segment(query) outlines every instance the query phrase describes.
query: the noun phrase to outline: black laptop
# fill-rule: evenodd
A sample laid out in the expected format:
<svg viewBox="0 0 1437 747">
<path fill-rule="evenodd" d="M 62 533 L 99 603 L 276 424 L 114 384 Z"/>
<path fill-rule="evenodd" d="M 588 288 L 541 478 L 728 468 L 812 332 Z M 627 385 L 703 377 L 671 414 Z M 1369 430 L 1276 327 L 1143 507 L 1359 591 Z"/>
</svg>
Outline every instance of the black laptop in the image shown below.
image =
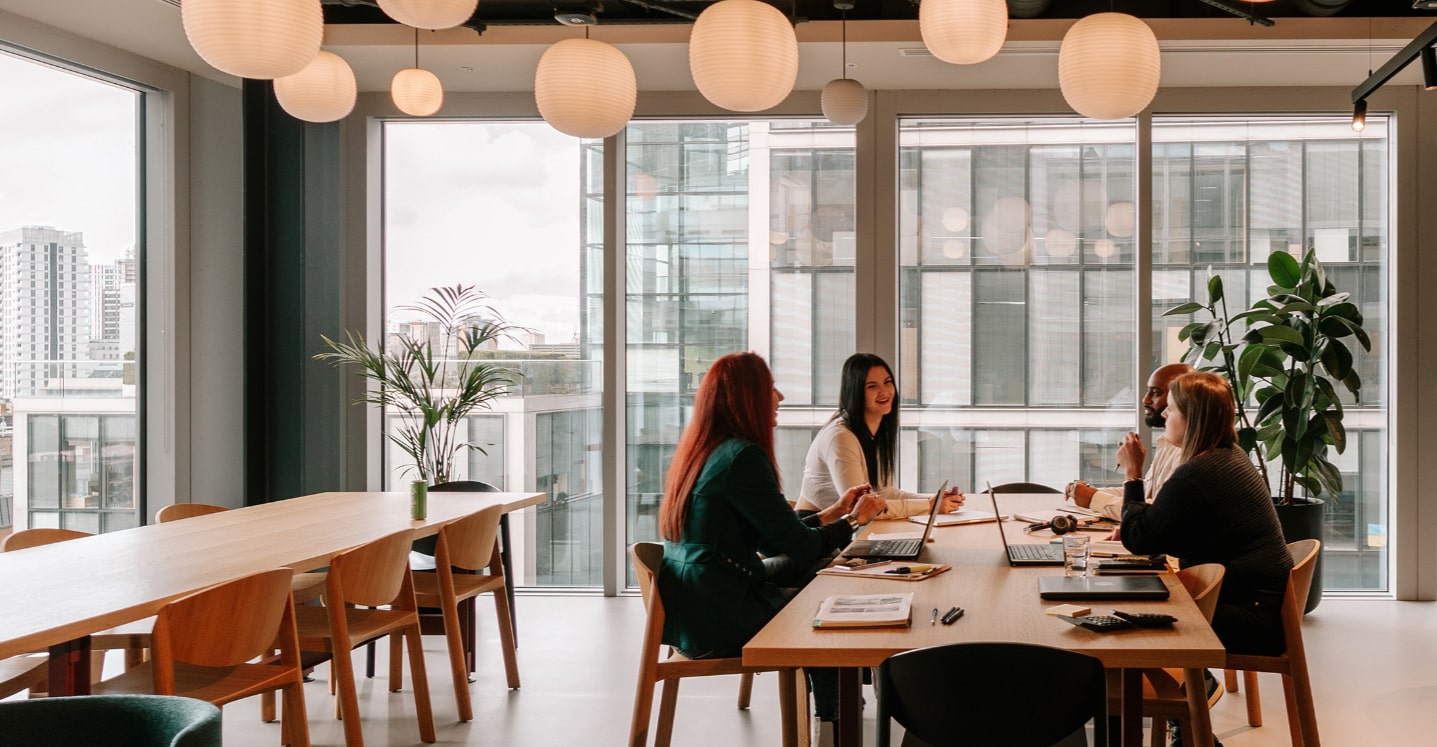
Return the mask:
<svg viewBox="0 0 1437 747">
<path fill-rule="evenodd" d="M 1087 577 L 1043 576 L 1039 578 L 1040 598 L 1047 600 L 1165 600 L 1169 598 L 1169 590 L 1161 577 L 1150 576 L 1093 576 Z"/>
<path fill-rule="evenodd" d="M 895 560 L 917 560 L 928 539 L 943 501 L 942 496 L 948 485 L 946 481 L 935 495 L 924 531 L 920 538 L 874 540 L 861 540 L 853 542 L 842 552 L 843 556 L 851 558 L 871 558 Z"/>
<path fill-rule="evenodd" d="M 1064 554 L 1061 544 L 1045 543 L 1035 544 L 1025 543 L 1010 545 L 1007 540 L 1001 513 L 999 512 L 991 484 L 989 482 L 987 491 L 992 502 L 994 513 L 999 516 L 997 524 L 1010 566 L 1064 566 Z"/>
</svg>

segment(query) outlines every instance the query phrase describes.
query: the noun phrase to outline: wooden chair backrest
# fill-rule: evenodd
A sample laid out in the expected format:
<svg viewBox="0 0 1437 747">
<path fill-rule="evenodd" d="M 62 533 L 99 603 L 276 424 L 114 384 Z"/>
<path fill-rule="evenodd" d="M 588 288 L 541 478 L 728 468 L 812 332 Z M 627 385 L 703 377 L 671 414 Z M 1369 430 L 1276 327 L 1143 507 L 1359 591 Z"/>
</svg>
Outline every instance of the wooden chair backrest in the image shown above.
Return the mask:
<svg viewBox="0 0 1437 747">
<path fill-rule="evenodd" d="M 226 507 L 200 503 L 178 503 L 161 508 L 156 515 L 157 523 L 163 523 L 230 510 Z"/>
<path fill-rule="evenodd" d="M 663 544 L 652 542 L 636 542 L 631 547 L 631 555 L 647 612 L 647 625 L 652 629 L 662 629 L 665 615 L 663 604 L 658 593 L 656 577 L 657 570 L 661 565 L 664 553 Z"/>
<path fill-rule="evenodd" d="M 1281 618 L 1285 635 L 1290 647 L 1292 642 L 1300 640 L 1301 625 L 1315 570 L 1315 562 L 1322 543 L 1317 538 L 1290 542 L 1287 546 L 1295 564 L 1290 572 L 1281 610 Z"/>
<path fill-rule="evenodd" d="M 483 569 L 489 566 L 496 550 L 500 518 L 504 507 L 495 505 L 484 509 L 470 516 L 443 526 L 440 530 L 435 561 L 439 567 L 456 567 L 471 571 Z"/>
<path fill-rule="evenodd" d="M 399 596 L 409 572 L 408 555 L 412 542 L 412 532 L 402 530 L 348 550 L 332 558 L 327 580 L 327 599 L 345 603 L 374 607 L 394 603 Z"/>
<path fill-rule="evenodd" d="M 1180 570 L 1177 574 L 1179 579 L 1191 596 L 1206 620 L 1210 623 L 1214 615 L 1221 586 L 1225 573 L 1225 567 L 1219 563 L 1208 563 Z"/>
<path fill-rule="evenodd" d="M 0 540 L 0 552 L 20 550 L 75 539 L 94 536 L 90 533 L 73 530 L 53 528 L 35 528 L 16 531 Z"/>
<path fill-rule="evenodd" d="M 167 659 L 208 667 L 233 667 L 268 653 L 274 646 L 283 616 L 290 599 L 292 569 L 279 568 L 254 574 L 213 586 L 178 599 L 163 607 L 157 615 L 152 640 L 157 664 Z"/>
</svg>

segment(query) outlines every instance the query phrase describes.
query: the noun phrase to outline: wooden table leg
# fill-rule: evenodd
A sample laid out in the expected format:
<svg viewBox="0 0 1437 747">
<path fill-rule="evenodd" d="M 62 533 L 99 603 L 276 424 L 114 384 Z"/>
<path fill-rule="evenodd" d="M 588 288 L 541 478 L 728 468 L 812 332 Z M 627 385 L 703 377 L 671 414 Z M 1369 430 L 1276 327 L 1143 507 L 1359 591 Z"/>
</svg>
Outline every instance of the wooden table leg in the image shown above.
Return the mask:
<svg viewBox="0 0 1437 747">
<path fill-rule="evenodd" d="M 506 593 L 509 604 L 509 614 L 515 649 L 518 649 L 518 630 L 514 590 L 517 583 L 512 571 L 512 553 L 510 539 L 509 518 L 508 513 L 503 513 L 500 518 L 499 526 L 501 558 L 506 582 Z"/>
<path fill-rule="evenodd" d="M 49 648 L 48 685 L 48 694 L 52 696 L 79 695 L 88 695 L 90 691 L 91 669 L 91 640 L 88 635 L 77 639 L 53 645 Z"/>
<path fill-rule="evenodd" d="M 835 736 L 836 747 L 862 747 L 862 708 L 861 703 L 862 695 L 861 668 L 838 668 L 838 730 Z"/>
<path fill-rule="evenodd" d="M 1192 730 L 1191 743 L 1196 747 L 1213 747 L 1213 735 L 1209 708 L 1206 695 L 1206 688 L 1203 674 L 1205 670 L 1200 668 L 1194 669 L 1184 669 L 1184 679 L 1189 711 L 1189 721 Z"/>
<path fill-rule="evenodd" d="M 1142 670 L 1137 668 L 1122 669 L 1121 716 L 1121 732 L 1119 743 L 1124 747 L 1142 747 Z"/>
</svg>

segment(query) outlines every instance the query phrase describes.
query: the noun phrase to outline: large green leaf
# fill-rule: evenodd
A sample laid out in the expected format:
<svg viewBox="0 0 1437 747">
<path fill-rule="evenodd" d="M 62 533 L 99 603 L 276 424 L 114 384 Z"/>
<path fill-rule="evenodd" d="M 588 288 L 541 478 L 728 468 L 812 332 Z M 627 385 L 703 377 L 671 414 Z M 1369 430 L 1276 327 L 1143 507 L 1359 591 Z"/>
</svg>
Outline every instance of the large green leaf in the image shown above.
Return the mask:
<svg viewBox="0 0 1437 747">
<path fill-rule="evenodd" d="M 1163 317 L 1190 314 L 1200 310 L 1209 308 L 1202 304 L 1194 302 L 1189 302 L 1165 311 L 1162 315 Z"/>
<path fill-rule="evenodd" d="M 1345 378 L 1352 369 L 1353 359 L 1351 352 L 1340 340 L 1330 339 L 1322 352 L 1321 361 L 1328 374 L 1340 380 Z"/>
<path fill-rule="evenodd" d="M 1210 304 L 1215 305 L 1223 299 L 1224 292 L 1222 279 L 1220 275 L 1213 274 L 1209 279 L 1207 286 Z"/>
<path fill-rule="evenodd" d="M 1286 326 L 1273 325 L 1258 328 L 1254 331 L 1258 334 L 1260 341 L 1268 343 L 1288 343 L 1301 346 L 1306 345 L 1304 337 L 1299 331 Z"/>
</svg>

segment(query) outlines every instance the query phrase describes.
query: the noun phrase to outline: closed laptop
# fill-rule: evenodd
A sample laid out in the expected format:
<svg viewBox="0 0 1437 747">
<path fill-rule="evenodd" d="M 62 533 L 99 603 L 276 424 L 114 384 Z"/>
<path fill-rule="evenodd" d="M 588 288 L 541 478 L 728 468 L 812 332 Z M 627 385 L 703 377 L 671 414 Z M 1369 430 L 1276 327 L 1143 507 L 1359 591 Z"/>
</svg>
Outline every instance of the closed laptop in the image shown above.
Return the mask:
<svg viewBox="0 0 1437 747">
<path fill-rule="evenodd" d="M 1168 588 L 1160 576 L 1103 576 L 1099 577 L 1059 576 L 1041 576 L 1039 580 L 1040 597 L 1047 600 L 1166 600 L 1169 596 Z"/>
</svg>

